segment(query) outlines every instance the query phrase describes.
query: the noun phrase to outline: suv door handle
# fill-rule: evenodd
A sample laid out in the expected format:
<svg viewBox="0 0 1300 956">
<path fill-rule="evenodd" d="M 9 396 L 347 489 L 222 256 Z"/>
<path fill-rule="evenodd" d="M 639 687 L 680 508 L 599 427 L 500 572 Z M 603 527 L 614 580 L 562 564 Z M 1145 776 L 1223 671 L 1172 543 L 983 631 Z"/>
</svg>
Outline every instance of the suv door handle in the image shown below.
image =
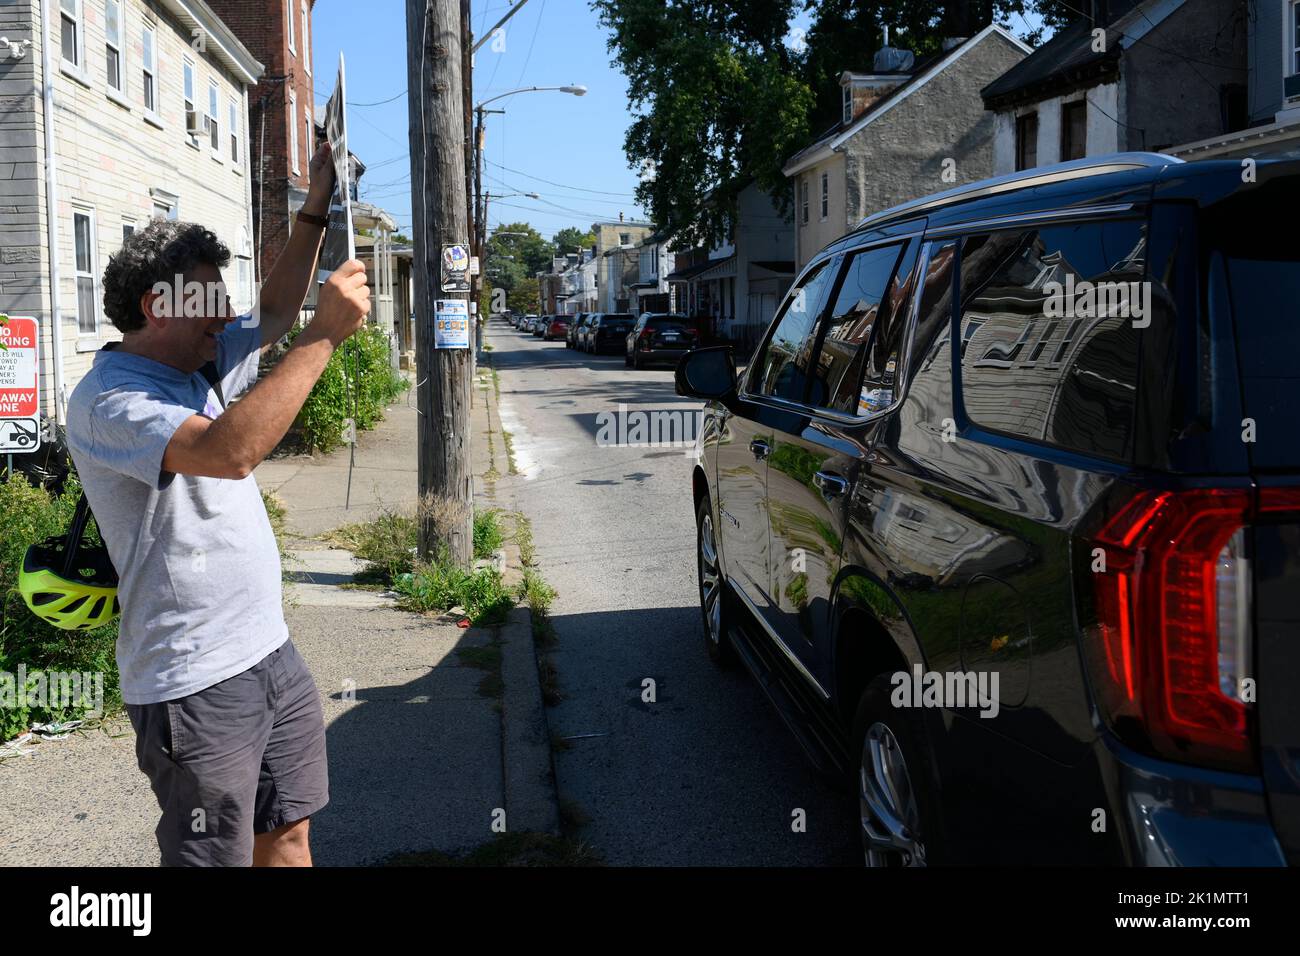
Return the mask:
<svg viewBox="0 0 1300 956">
<path fill-rule="evenodd" d="M 765 440 L 759 439 L 754 439 L 750 442 L 749 447 L 755 458 L 762 460 L 766 459 L 771 453 L 771 446 Z"/>
<path fill-rule="evenodd" d="M 835 473 L 819 471 L 814 476 L 813 481 L 824 497 L 828 499 L 839 497 L 847 491 L 848 481 Z"/>
</svg>

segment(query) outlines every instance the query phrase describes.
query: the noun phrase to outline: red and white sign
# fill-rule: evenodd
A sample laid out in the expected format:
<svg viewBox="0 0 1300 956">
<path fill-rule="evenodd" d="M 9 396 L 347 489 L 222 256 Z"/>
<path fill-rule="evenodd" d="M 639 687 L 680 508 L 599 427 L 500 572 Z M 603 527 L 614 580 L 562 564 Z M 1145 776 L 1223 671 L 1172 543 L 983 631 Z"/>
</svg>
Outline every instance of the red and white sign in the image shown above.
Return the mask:
<svg viewBox="0 0 1300 956">
<path fill-rule="evenodd" d="M 30 452 L 39 447 L 40 439 L 38 396 L 38 351 L 39 327 L 36 319 L 29 317 L 9 317 L 0 326 L 0 371 L 0 452 Z"/>
</svg>

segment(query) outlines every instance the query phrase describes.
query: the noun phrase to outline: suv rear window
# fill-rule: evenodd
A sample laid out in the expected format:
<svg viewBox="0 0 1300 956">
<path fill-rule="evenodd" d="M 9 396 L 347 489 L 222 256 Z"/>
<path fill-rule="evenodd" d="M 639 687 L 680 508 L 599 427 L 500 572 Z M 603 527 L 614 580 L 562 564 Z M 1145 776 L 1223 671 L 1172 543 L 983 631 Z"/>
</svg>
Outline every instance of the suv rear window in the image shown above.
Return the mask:
<svg viewBox="0 0 1300 956">
<path fill-rule="evenodd" d="M 1256 440 L 1247 444 L 1252 464 L 1257 469 L 1275 470 L 1300 468 L 1300 443 L 1294 442 L 1300 413 L 1300 373 L 1294 361 L 1300 353 L 1300 254 L 1288 218 L 1280 214 L 1282 210 L 1294 210 L 1300 199 L 1300 178 L 1293 174 L 1268 177 L 1262 168 L 1259 182 L 1205 209 L 1199 225 L 1208 264 L 1211 315 L 1217 323 L 1220 297 L 1226 292 L 1236 345 L 1243 415 L 1254 422 Z M 1215 360 L 1205 356 L 1200 361 L 1212 371 Z M 1233 421 L 1234 430 L 1241 431 L 1246 426 Z M 1215 289 L 1220 282 L 1226 289 Z"/>
<path fill-rule="evenodd" d="M 1140 312 L 1150 306 L 1149 285 L 1144 288 L 1146 225 L 1133 219 L 1041 227 L 1030 231 L 1008 231 L 970 237 L 963 244 L 961 264 L 961 396 L 970 420 L 988 429 L 1082 453 L 1123 461 L 1130 455 L 1136 401 Z"/>
</svg>

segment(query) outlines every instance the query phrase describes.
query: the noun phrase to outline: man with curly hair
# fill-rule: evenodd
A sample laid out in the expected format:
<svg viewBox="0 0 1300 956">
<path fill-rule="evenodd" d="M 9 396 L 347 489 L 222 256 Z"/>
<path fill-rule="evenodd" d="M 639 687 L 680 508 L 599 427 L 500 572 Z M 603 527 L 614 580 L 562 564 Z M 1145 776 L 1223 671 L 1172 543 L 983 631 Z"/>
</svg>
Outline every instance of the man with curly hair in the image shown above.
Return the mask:
<svg viewBox="0 0 1300 956">
<path fill-rule="evenodd" d="M 322 285 L 315 316 L 272 370 L 258 381 L 258 356 L 286 334 L 299 314 L 313 278 L 335 184 L 327 144 L 313 157 L 309 192 L 288 244 L 264 282 L 253 314 L 235 316 L 220 280 L 230 252 L 212 232 L 197 224 L 158 220 L 128 238 L 104 271 L 104 308 L 124 338 L 101 352 L 68 401 L 68 447 L 118 575 L 122 617 L 116 651 L 124 703 L 135 730 L 138 765 L 149 779 L 163 814 L 155 831 L 164 865 L 310 865 L 309 818 L 329 801 L 323 714 L 315 683 L 289 637 L 282 611 L 281 570 L 277 545 L 252 471 L 283 438 L 334 351 L 362 325 L 370 306 L 363 264 L 347 261 Z"/>
</svg>

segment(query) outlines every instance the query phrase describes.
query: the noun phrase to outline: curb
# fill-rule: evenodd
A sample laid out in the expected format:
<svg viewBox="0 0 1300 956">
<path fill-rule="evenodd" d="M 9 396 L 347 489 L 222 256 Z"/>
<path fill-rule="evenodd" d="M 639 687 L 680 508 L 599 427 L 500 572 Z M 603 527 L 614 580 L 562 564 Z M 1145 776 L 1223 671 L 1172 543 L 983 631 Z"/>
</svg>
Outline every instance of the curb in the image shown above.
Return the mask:
<svg viewBox="0 0 1300 956">
<path fill-rule="evenodd" d="M 559 803 L 548 722 L 542 697 L 530 609 L 517 606 L 509 612 L 506 624 L 500 628 L 502 683 L 502 749 L 504 796 L 508 831 L 541 832 L 558 836 L 560 831 Z"/>
</svg>

